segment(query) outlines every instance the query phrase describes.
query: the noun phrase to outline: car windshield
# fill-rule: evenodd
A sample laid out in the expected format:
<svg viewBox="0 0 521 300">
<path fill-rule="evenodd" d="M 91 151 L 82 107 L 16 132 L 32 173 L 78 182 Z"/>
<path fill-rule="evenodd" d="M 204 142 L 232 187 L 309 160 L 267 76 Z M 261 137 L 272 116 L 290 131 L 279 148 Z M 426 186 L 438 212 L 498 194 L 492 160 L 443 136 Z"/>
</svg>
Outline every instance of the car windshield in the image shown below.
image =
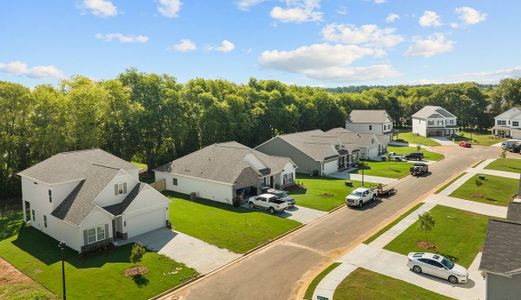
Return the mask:
<svg viewBox="0 0 521 300">
<path fill-rule="evenodd" d="M 355 191 L 350 194 L 353 196 L 361 197 L 362 196 L 362 192 L 356 191 Z"/>
<path fill-rule="evenodd" d="M 450 260 L 446 258 L 442 258 L 444 259 L 440 262 L 448 269 L 452 269 L 454 267 L 454 263 Z"/>
<path fill-rule="evenodd" d="M 288 196 L 285 192 L 278 192 L 280 193 L 276 193 L 276 196 L 279 198 L 284 198 Z"/>
</svg>

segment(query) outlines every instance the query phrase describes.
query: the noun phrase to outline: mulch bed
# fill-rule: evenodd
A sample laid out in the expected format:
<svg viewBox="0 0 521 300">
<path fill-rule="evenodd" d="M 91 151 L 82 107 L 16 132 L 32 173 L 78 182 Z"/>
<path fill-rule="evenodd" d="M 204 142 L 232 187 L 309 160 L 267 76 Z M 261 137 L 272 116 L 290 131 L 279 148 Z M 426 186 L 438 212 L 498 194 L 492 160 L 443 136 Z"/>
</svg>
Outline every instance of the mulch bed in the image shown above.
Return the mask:
<svg viewBox="0 0 521 300">
<path fill-rule="evenodd" d="M 137 267 L 131 267 L 125 270 L 124 274 L 128 277 L 132 277 L 145 274 L 149 271 L 147 267 L 141 266 Z"/>
<path fill-rule="evenodd" d="M 438 249 L 436 245 L 430 242 L 426 241 L 418 241 L 417 243 L 416 241 L 416 246 L 423 249 L 427 250 L 431 250 L 436 251 Z"/>
</svg>

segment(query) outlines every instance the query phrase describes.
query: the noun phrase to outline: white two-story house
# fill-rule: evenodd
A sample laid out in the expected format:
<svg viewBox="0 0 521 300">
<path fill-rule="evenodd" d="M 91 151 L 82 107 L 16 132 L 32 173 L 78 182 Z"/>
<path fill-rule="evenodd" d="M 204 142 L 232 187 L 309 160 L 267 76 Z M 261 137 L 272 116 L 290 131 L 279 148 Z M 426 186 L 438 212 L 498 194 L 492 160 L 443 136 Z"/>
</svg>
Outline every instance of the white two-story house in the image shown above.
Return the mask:
<svg viewBox="0 0 521 300">
<path fill-rule="evenodd" d="M 426 106 L 412 116 L 412 129 L 413 133 L 426 137 L 433 136 L 446 137 L 450 137 L 458 134 L 457 117 L 440 106 Z"/>
<path fill-rule="evenodd" d="M 499 115 L 494 118 L 495 122 L 493 129 L 493 135 L 501 137 L 508 137 L 512 138 L 521 139 L 521 107 L 514 107 Z"/>
<path fill-rule="evenodd" d="M 63 241 L 71 248 L 79 252 L 84 252 L 113 243 L 115 239 L 125 239 L 169 225 L 168 199 L 149 185 L 139 181 L 137 167 L 111 154 L 99 149 L 59 153 L 17 174 L 21 177 L 22 191 L 23 219 L 26 223 L 59 241 Z"/>
<path fill-rule="evenodd" d="M 345 123 L 345 128 L 351 132 L 365 134 L 376 134 L 381 142 L 386 146 L 392 141 L 393 131 L 393 120 L 385 110 L 352 110 Z"/>
</svg>

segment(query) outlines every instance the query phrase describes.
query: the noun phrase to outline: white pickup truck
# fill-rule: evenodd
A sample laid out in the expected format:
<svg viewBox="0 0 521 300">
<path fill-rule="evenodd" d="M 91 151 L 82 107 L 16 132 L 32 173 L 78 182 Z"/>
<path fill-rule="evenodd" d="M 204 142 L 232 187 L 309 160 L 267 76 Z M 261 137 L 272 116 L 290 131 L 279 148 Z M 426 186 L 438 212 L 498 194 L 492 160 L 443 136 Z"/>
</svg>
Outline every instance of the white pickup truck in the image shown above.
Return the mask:
<svg viewBox="0 0 521 300">
<path fill-rule="evenodd" d="M 277 196 L 270 194 L 261 194 L 261 195 L 250 197 L 248 201 L 249 208 L 258 208 L 266 210 L 271 214 L 273 214 L 276 212 L 284 211 L 286 209 L 290 206 L 288 202 L 277 198 Z"/>
<path fill-rule="evenodd" d="M 390 152 L 387 154 L 382 155 L 382 160 L 385 160 L 390 159 L 392 161 L 405 161 L 405 157 L 402 155 L 400 155 L 395 152 Z"/>
<path fill-rule="evenodd" d="M 377 196 L 377 191 L 374 189 L 363 187 L 359 187 L 350 193 L 345 199 L 346 205 L 350 207 L 356 206 L 361 208 L 364 204 L 369 202 L 375 200 Z"/>
</svg>

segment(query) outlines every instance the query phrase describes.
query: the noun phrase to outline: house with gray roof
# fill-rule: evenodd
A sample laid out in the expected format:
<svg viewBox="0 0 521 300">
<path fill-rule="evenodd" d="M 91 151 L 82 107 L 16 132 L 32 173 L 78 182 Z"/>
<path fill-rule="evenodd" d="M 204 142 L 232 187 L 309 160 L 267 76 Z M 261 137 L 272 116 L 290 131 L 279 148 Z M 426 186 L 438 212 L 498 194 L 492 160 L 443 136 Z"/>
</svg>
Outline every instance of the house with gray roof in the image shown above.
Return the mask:
<svg viewBox="0 0 521 300">
<path fill-rule="evenodd" d="M 261 187 L 271 187 L 280 189 L 294 184 L 296 164 L 289 158 L 281 156 L 269 155 L 232 141 L 230 142 L 213 144 L 154 169 L 156 181 L 166 180 L 166 189 L 185 194 L 189 194 L 196 197 L 231 204 L 235 204 L 249 196 L 259 194 Z"/>
<path fill-rule="evenodd" d="M 348 168 L 358 161 L 358 148 L 354 145 L 345 146 L 336 134 L 329 134 L 319 129 L 308 131 L 279 135 L 259 145 L 255 149 L 266 154 L 284 156 L 291 158 L 298 167 L 297 172 L 306 174 L 317 175 L 327 175 Z"/>
<path fill-rule="evenodd" d="M 495 122 L 494 126 L 492 130 L 495 136 L 504 137 L 510 138 L 521 139 L 521 107 L 514 107 L 502 113 L 494 118 Z"/>
<path fill-rule="evenodd" d="M 149 185 L 139 181 L 138 168 L 130 163 L 100 149 L 91 149 L 59 153 L 17 174 L 21 177 L 22 191 L 23 219 L 26 223 L 59 241 L 63 241 L 71 248 L 80 252 L 87 251 L 113 243 L 118 239 L 125 239 L 169 225 L 168 199 Z"/>
<path fill-rule="evenodd" d="M 394 130 L 393 127 L 393 120 L 386 110 L 352 110 L 346 121 L 345 126 L 346 129 L 355 133 L 366 134 L 374 134 L 379 136 L 381 141 L 386 147 L 392 140 Z"/>
<path fill-rule="evenodd" d="M 490 219 L 488 224 L 486 237 L 479 269 L 484 274 L 486 281 L 486 299 L 520 299 L 521 293 L 521 207 L 521 199 L 519 197 L 509 204 L 506 220 L 500 220 Z M 521 182 L 520 189 L 518 195 L 521 195 Z"/>
<path fill-rule="evenodd" d="M 349 161 L 356 162 L 360 159 L 375 160 L 381 160 L 381 156 L 387 152 L 388 136 L 383 134 L 367 133 L 361 133 L 353 132 L 344 128 L 334 128 L 326 132 L 326 134 L 335 136 L 341 141 L 344 146 L 355 157 L 351 157 Z"/>
<path fill-rule="evenodd" d="M 450 137 L 458 134 L 457 117 L 440 106 L 426 106 L 412 115 L 412 132 L 421 136 L 428 137 L 432 136 L 443 137 Z"/>
</svg>

